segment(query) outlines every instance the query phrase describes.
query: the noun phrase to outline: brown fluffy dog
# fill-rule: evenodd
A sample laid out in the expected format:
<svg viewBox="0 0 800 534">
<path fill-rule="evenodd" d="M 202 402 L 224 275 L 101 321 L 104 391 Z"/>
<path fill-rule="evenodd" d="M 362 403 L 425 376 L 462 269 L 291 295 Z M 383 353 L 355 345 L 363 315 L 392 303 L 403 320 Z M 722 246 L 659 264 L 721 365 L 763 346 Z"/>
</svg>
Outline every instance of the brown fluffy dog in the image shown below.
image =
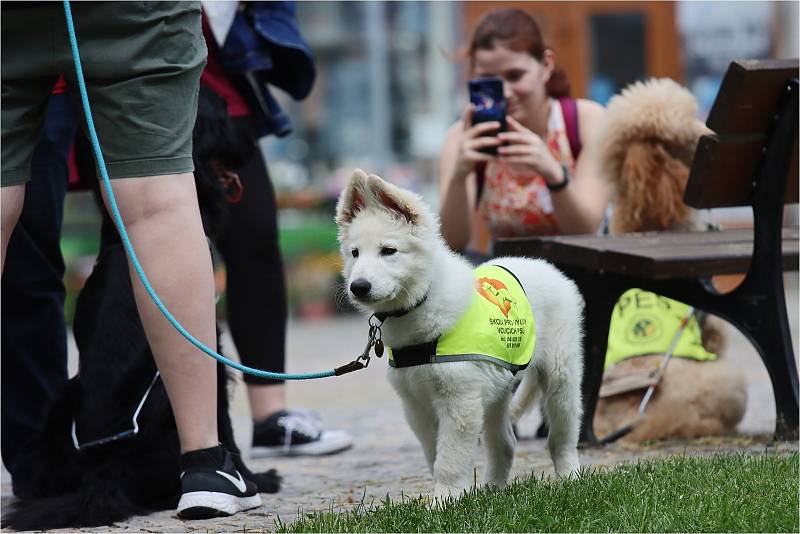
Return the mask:
<svg viewBox="0 0 800 534">
<path fill-rule="evenodd" d="M 612 187 L 614 208 L 610 226 L 612 235 L 648 231 L 694 231 L 706 228 L 694 210 L 684 204 L 682 200 L 695 148 L 700 136 L 711 132 L 696 118 L 697 102 L 689 91 L 668 78 L 634 83 L 610 100 L 607 111 L 600 161 L 602 172 Z M 636 441 L 674 437 L 693 437 L 731 434 L 743 417 L 746 405 L 747 391 L 743 373 L 728 363 L 724 356 L 725 338 L 721 320 L 707 316 L 701 321 L 704 348 L 719 355 L 718 360 L 702 362 L 683 358 L 672 358 L 647 408 L 644 417 L 623 440 Z M 602 437 L 635 420 L 644 388 L 599 398 L 594 420 L 595 432 Z M 643 375 L 657 368 L 663 357 L 662 353 L 623 360 L 608 370 L 604 382 L 627 375 Z"/>
</svg>

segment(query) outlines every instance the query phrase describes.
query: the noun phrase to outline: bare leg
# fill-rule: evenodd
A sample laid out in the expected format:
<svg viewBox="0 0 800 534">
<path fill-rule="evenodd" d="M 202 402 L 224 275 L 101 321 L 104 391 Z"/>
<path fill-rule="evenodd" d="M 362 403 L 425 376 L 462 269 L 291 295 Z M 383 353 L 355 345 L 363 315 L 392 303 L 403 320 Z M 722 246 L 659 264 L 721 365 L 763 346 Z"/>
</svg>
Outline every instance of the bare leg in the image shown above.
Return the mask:
<svg viewBox="0 0 800 534">
<path fill-rule="evenodd" d="M 252 418 L 255 422 L 260 422 L 264 420 L 272 414 L 278 411 L 285 410 L 287 406 L 286 397 L 286 388 L 284 383 L 267 385 L 247 384 L 247 390 Z"/>
<path fill-rule="evenodd" d="M 3 187 L 0 192 L 2 215 L 2 225 L 1 229 L 2 247 L 2 257 L 0 257 L 0 274 L 5 263 L 5 257 L 10 237 L 20 216 L 23 206 L 25 194 L 25 183 L 13 186 Z"/>
<path fill-rule="evenodd" d="M 216 350 L 216 341 L 213 274 L 209 249 L 202 227 L 192 173 L 165 176 L 113 180 L 113 188 L 129 235 L 139 260 L 154 289 L 169 310 L 192 335 L 209 347 Z M 146 333 L 171 402 L 180 438 L 182 452 L 212 447 L 218 444 L 216 405 L 216 379 L 215 360 L 202 353 L 181 336 L 167 321 L 151 300 L 135 272 L 130 268 L 137 305 Z"/>
</svg>

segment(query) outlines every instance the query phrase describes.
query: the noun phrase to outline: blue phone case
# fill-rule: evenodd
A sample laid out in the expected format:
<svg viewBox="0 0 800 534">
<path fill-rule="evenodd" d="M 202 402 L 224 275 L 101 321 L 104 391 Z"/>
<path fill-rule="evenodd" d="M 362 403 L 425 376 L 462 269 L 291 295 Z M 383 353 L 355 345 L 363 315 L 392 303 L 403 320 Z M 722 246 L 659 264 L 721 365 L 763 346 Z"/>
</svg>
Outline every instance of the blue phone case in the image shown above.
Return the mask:
<svg viewBox="0 0 800 534">
<path fill-rule="evenodd" d="M 484 77 L 475 79 L 468 81 L 468 88 L 470 101 L 475 107 L 472 118 L 473 125 L 484 122 L 497 121 L 501 124 L 499 131 L 505 131 L 506 127 L 506 103 L 503 92 L 503 82 L 501 78 L 497 77 Z M 481 151 L 492 154 L 496 154 L 496 147 L 489 147 Z"/>
</svg>

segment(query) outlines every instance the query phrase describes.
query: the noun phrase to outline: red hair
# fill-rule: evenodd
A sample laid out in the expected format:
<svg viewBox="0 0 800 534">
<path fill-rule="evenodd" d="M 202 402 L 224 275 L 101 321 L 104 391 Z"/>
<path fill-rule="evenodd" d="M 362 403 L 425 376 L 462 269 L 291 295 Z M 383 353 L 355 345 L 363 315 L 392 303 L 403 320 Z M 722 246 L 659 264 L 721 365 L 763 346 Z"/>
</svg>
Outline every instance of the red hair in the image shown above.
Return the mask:
<svg viewBox="0 0 800 534">
<path fill-rule="evenodd" d="M 545 44 L 539 25 L 531 15 L 524 11 L 516 8 L 503 8 L 488 12 L 479 21 L 472 35 L 468 51 L 470 63 L 470 70 L 474 70 L 475 55 L 478 50 L 493 50 L 498 43 L 512 51 L 527 53 L 538 61 L 543 61 L 545 52 L 549 47 Z M 555 67 L 546 85 L 547 95 L 554 97 L 568 96 L 570 92 L 570 85 L 565 72 L 562 69 Z"/>
</svg>

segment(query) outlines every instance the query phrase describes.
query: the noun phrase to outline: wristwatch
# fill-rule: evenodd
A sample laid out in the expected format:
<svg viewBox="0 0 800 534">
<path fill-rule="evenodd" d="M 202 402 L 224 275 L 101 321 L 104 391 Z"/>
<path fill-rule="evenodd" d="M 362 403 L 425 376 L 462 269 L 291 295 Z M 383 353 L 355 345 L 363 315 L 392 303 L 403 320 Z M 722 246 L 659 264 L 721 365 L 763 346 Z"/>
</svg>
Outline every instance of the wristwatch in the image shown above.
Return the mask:
<svg viewBox="0 0 800 534">
<path fill-rule="evenodd" d="M 562 165 L 563 175 L 563 180 L 557 184 L 553 184 L 546 182 L 547 187 L 551 192 L 556 191 L 562 190 L 568 185 L 570 180 L 570 176 L 569 171 L 566 165 Z"/>
</svg>

